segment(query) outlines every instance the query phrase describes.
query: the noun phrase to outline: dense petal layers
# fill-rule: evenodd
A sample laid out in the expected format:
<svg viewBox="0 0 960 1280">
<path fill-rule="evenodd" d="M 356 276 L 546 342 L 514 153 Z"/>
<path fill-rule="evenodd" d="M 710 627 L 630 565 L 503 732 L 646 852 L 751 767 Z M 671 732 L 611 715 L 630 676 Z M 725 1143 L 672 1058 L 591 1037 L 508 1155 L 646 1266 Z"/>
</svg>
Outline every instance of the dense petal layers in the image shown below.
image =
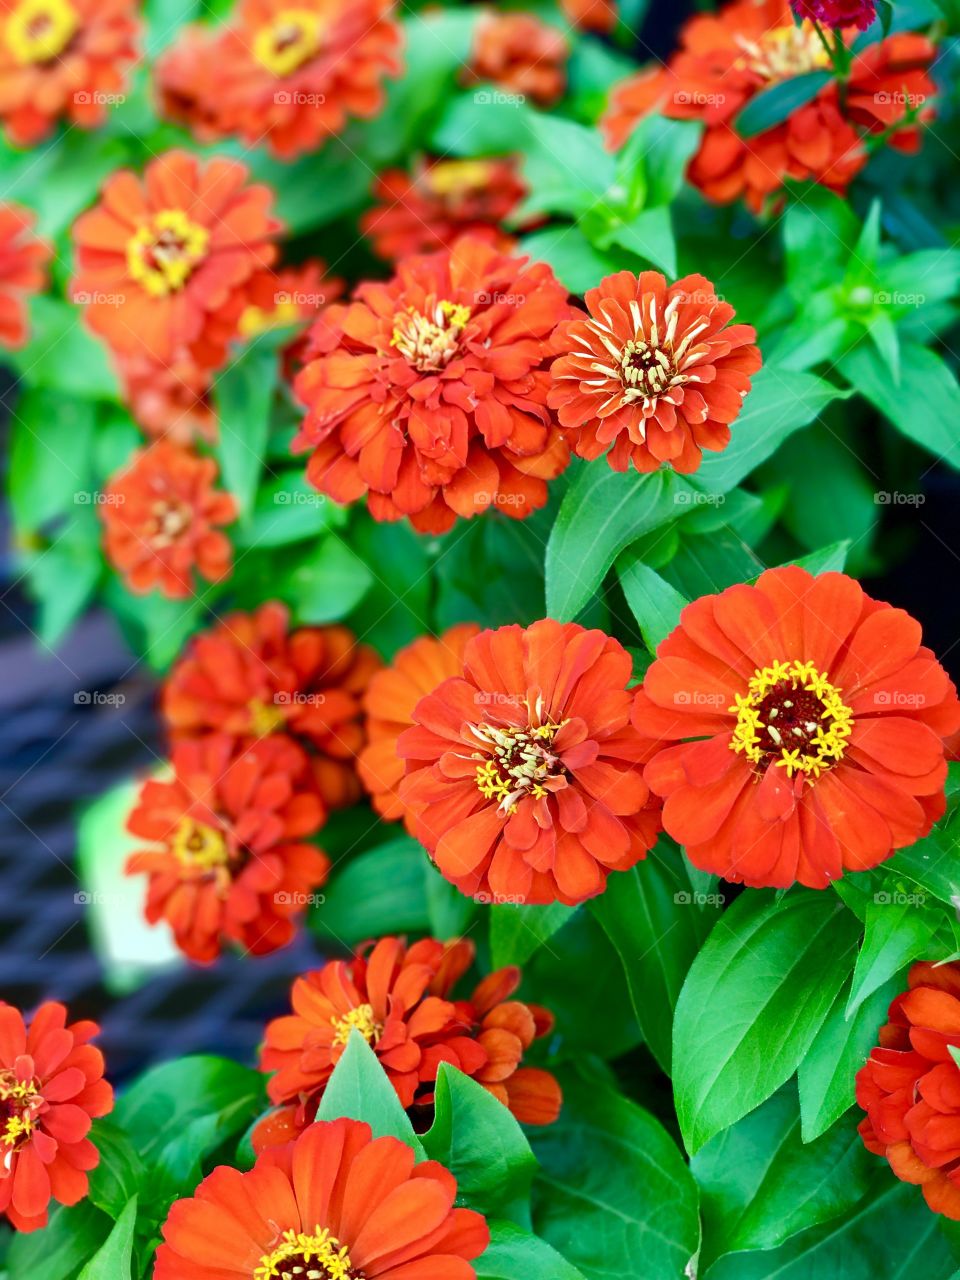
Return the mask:
<svg viewBox="0 0 960 1280">
<path fill-rule="evenodd" d="M 99 1153 L 88 1137 L 93 1119 L 107 1115 L 113 1108 L 113 1088 L 103 1079 L 104 1063 L 102 1053 L 89 1042 L 100 1032 L 96 1023 L 85 1021 L 68 1024 L 66 1008 L 52 1001 L 41 1005 L 28 1023 L 17 1008 L 0 1000 L 0 1221 L 5 1217 L 18 1231 L 31 1232 L 46 1226 L 50 1200 L 74 1206 L 88 1194 L 88 1172 L 99 1164 Z"/>
<path fill-rule="evenodd" d="M 753 587 L 741 584 L 698 600 L 683 611 L 679 626 L 661 645 L 636 697 L 632 723 L 658 746 L 644 773 L 651 788 L 664 798 L 663 822 L 698 867 L 750 885 L 784 887 L 796 882 L 820 889 L 847 871 L 872 867 L 925 834 L 944 810 L 945 740 L 960 724 L 960 707 L 954 686 L 932 653 L 921 644 L 920 625 L 903 611 L 869 598 L 855 580 L 835 572 L 815 577 L 793 565 L 765 572 Z"/>
<path fill-rule="evenodd" d="M 877 16 L 876 0 L 791 0 L 793 10 L 799 18 L 813 20 L 835 29 L 855 27 L 862 31 L 867 29 L 875 20 Z"/>
<path fill-rule="evenodd" d="M 468 84 L 491 83 L 519 102 L 529 99 L 541 107 L 548 107 L 562 97 L 566 87 L 569 46 L 562 32 L 531 13 L 489 13 L 481 15 L 476 25 L 473 50 L 464 77 Z M 489 91 L 481 90 L 474 99 L 480 103 L 490 102 Z"/>
<path fill-rule="evenodd" d="M 28 338 L 28 321 L 27 304 L 29 297 L 46 287 L 47 265 L 52 254 L 51 245 L 33 235 L 34 217 L 31 211 L 14 204 L 0 203 L 0 347 L 11 349 L 22 346 Z"/>
<path fill-rule="evenodd" d="M 293 938 L 295 923 L 329 873 L 329 859 L 308 840 L 321 826 L 327 813 L 304 751 L 280 734 L 242 745 L 224 734 L 208 734 L 200 740 L 176 743 L 171 758 L 172 776 L 147 780 L 127 823 L 129 832 L 150 844 L 127 860 L 127 873 L 149 876 L 145 912 L 150 924 L 166 919 L 180 949 L 193 960 L 204 964 L 217 958 L 225 944 L 232 944 L 258 956 L 278 949 Z"/>
<path fill-rule="evenodd" d="M 397 750 L 407 763 L 399 798 L 415 818 L 417 834 L 444 875 L 466 894 L 488 901 L 579 903 L 603 891 L 608 872 L 627 869 L 646 855 L 659 829 L 659 806 L 652 800 L 641 770 L 652 749 L 630 725 L 631 657 L 617 641 L 598 631 L 546 619 L 526 628 L 510 626 L 479 634 L 466 645 L 461 676 L 446 680 L 416 705 L 413 726 L 400 736 Z"/>
</svg>

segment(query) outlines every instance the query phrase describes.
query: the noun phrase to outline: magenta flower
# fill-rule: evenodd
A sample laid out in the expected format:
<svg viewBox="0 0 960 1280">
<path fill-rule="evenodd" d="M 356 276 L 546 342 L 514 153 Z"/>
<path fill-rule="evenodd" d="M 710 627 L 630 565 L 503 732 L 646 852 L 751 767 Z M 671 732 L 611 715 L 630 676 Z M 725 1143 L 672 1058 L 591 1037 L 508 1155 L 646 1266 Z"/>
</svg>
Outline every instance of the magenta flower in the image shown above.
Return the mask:
<svg viewBox="0 0 960 1280">
<path fill-rule="evenodd" d="M 873 23 L 877 15 L 877 0 L 791 0 L 794 11 L 798 17 L 817 21 L 832 28 L 841 28 L 855 26 L 864 31 Z"/>
</svg>

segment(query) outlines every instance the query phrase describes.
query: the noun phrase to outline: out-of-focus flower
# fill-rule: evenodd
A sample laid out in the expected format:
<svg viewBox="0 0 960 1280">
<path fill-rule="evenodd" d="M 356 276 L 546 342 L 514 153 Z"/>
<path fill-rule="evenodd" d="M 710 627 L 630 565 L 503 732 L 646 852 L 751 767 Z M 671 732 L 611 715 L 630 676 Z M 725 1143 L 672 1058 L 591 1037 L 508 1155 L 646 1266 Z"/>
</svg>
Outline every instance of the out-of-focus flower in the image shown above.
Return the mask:
<svg viewBox="0 0 960 1280">
<path fill-rule="evenodd" d="M 136 58 L 140 23 L 135 0 L 2 0 L 0 7 L 0 117 L 13 144 L 28 147 L 42 141 L 62 119 L 74 127 L 93 128 L 103 124 L 108 108 L 123 102 L 129 69 Z"/>
<path fill-rule="evenodd" d="M 472 55 L 464 76 L 466 83 L 473 85 L 490 82 L 505 94 L 521 101 L 528 99 L 543 107 L 552 106 L 563 94 L 566 87 L 566 69 L 569 47 L 563 32 L 543 22 L 533 14 L 523 12 L 491 13 L 481 15 L 476 25 Z M 484 101 L 482 89 L 475 97 L 481 105 Z"/>
<path fill-rule="evenodd" d="M 88 1172 L 99 1164 L 99 1153 L 88 1136 L 93 1119 L 107 1115 L 113 1109 L 113 1090 L 103 1078 L 104 1062 L 101 1052 L 89 1043 L 100 1031 L 96 1023 L 88 1021 L 67 1024 L 67 1010 L 59 1003 L 45 1002 L 27 1023 L 18 1009 L 0 1000 L 0 1213 L 20 1232 L 31 1232 L 46 1226 L 51 1199 L 67 1206 L 76 1204 L 88 1194 Z"/>
<path fill-rule="evenodd" d="M 313 1122 L 324 1091 L 354 1029 L 370 1043 L 405 1108 L 432 1107 L 438 1066 L 445 1061 L 477 1080 L 526 1123 L 549 1124 L 558 1116 L 562 1098 L 555 1078 L 546 1071 L 521 1065 L 529 1045 L 552 1030 L 553 1017 L 541 1008 L 510 999 L 520 984 L 520 970 L 510 966 L 483 979 L 468 1000 L 454 1000 L 453 989 L 475 961 L 474 944 L 460 940 L 444 943 L 428 938 L 407 947 L 401 938 L 386 937 L 346 961 L 333 961 L 295 981 L 292 992 L 293 1015 L 276 1019 L 267 1026 L 260 1068 L 273 1073 L 267 1091 L 282 1111 L 268 1115 L 254 1133 L 254 1147 L 262 1150 Z"/>
<path fill-rule="evenodd" d="M 368 743 L 358 758 L 358 768 L 362 782 L 371 796 L 374 808 L 385 818 L 391 820 L 404 819 L 412 834 L 415 830 L 415 823 L 399 799 L 399 786 L 404 773 L 404 766 L 396 751 L 399 735 L 414 724 L 413 711 L 420 698 L 433 691 L 446 679 L 461 674 L 465 644 L 481 630 L 477 624 L 466 623 L 453 627 L 439 637 L 421 636 L 396 654 L 391 664 L 372 678 L 364 700 L 367 722 Z"/>
<path fill-rule="evenodd" d="M 868 1150 L 887 1159 L 894 1174 L 904 1182 L 919 1184 L 930 1210 L 960 1221 L 960 1070 L 949 1048 L 960 1049 L 960 964 L 917 963 L 910 970 L 907 991 L 897 996 L 889 1006 L 888 1023 L 879 1031 L 879 1043 L 857 1075 L 856 1100 L 866 1114 L 858 1129 Z"/>
<path fill-rule="evenodd" d="M 679 626 L 661 645 L 637 695 L 632 722 L 659 745 L 644 774 L 651 787 L 664 798 L 663 824 L 698 867 L 753 886 L 786 887 L 796 882 L 822 889 L 845 872 L 870 868 L 926 834 L 945 810 L 944 738 L 960 727 L 960 709 L 955 688 L 933 654 L 921 644 L 921 626 L 905 612 L 869 598 L 856 581 L 838 572 L 814 576 L 796 566 L 767 570 L 753 586 L 741 584 L 698 600 L 684 609 Z"/>
<path fill-rule="evenodd" d="M 394 1137 L 372 1138 L 371 1126 L 349 1119 L 314 1124 L 293 1143 L 262 1153 L 253 1169 L 243 1174 L 221 1165 L 202 1181 L 194 1197 L 175 1202 L 162 1229 L 164 1240 L 157 1252 L 154 1280 L 273 1280 L 281 1276 L 329 1280 L 475 1280 L 476 1272 L 470 1261 L 485 1251 L 491 1234 L 484 1218 L 474 1211 L 455 1207 L 458 1183 L 446 1168 L 432 1161 L 416 1164 L 412 1149 Z"/>
<path fill-rule="evenodd" d="M 327 308 L 311 331 L 311 359 L 296 381 L 296 391 L 308 410 L 293 450 L 312 450 L 306 476 L 317 489 L 339 502 L 352 502 L 367 494 L 370 513 L 378 520 L 409 518 L 418 531 L 444 532 L 458 516 L 470 517 L 493 506 L 514 519 L 524 519 L 546 503 L 547 484 L 569 464 L 569 448 L 547 409 L 549 337 L 556 324 L 569 313 L 566 291 L 548 266 L 506 256 L 476 238 L 463 237 L 452 250 L 408 258 L 389 282 L 360 284 L 351 303 Z"/>
<path fill-rule="evenodd" d="M 150 163 L 141 179 L 126 169 L 116 173 L 105 183 L 99 204 L 79 217 L 74 228 L 78 271 L 72 285 L 73 300 L 85 306 L 87 324 L 122 355 L 139 354 L 169 365 L 185 346 L 198 364 L 213 369 L 225 362 L 227 345 L 236 335 L 252 276 L 276 260 L 275 238 L 282 225 L 271 216 L 272 192 L 262 184 L 247 185 L 248 169 L 235 161 L 215 157 L 202 165 L 193 154 L 171 150 Z"/>
<path fill-rule="evenodd" d="M 560 0 L 561 9 L 567 19 L 575 26 L 583 30 L 607 33 L 615 28 L 618 18 L 618 0 Z"/>
<path fill-rule="evenodd" d="M 189 447 L 198 442 L 215 443 L 218 436 L 218 424 L 210 393 L 213 375 L 211 370 L 196 363 L 186 348 L 179 348 L 168 363 L 161 363 L 139 353 L 114 357 L 124 399 L 132 415 L 145 434 L 155 439 L 164 438 Z"/>
<path fill-rule="evenodd" d="M 236 134 L 249 145 L 265 142 L 276 154 L 288 158 L 316 149 L 326 138 L 339 132 L 349 118 L 371 117 L 384 107 L 383 78 L 400 73 L 401 31 L 392 17 L 390 0 L 300 0 L 293 6 L 286 0 L 242 0 L 226 26 L 213 29 L 188 27 L 157 64 L 157 79 L 161 108 L 168 117 L 186 125 L 205 143 Z"/>
<path fill-rule="evenodd" d="M 307 327 L 321 309 L 341 296 L 344 288 L 343 279 L 327 276 L 324 264 L 318 261 L 310 261 L 299 265 L 264 271 L 254 278 L 250 286 L 248 304 L 240 318 L 239 331 L 241 339 L 251 340 L 267 332 L 281 328 L 294 328 L 290 342 L 283 350 L 284 371 L 290 379 L 303 362 L 307 346 Z"/>
<path fill-rule="evenodd" d="M 271 952 L 291 941 L 297 920 L 327 877 L 330 860 L 306 838 L 318 832 L 326 815 L 306 754 L 292 740 L 278 735 L 241 745 L 227 735 L 209 734 L 201 740 L 176 743 L 171 757 L 172 777 L 147 780 L 127 823 L 130 833 L 152 844 L 129 858 L 126 873 L 149 875 L 145 912 L 150 924 L 166 919 L 181 950 L 193 960 L 205 964 L 217 958 L 225 944 L 234 944 L 257 956 Z"/>
<path fill-rule="evenodd" d="M 353 803 L 362 793 L 355 769 L 355 756 L 364 744 L 361 699 L 372 676 L 382 665 L 374 650 L 357 642 L 350 630 L 340 626 L 290 628 L 287 608 L 271 601 L 251 613 L 232 613 L 211 629 L 193 638 L 186 652 L 172 668 L 162 694 L 162 710 L 174 738 L 195 737 L 217 730 L 247 740 L 273 734 L 288 734 L 312 752 L 311 763 L 326 804 L 332 808 Z"/>
<path fill-rule="evenodd" d="M 418 833 L 443 875 L 467 895 L 497 901 L 576 904 L 602 892 L 609 872 L 629 868 L 646 855 L 659 829 L 659 806 L 652 801 L 641 768 L 652 749 L 630 725 L 632 661 L 619 642 L 599 631 L 545 619 L 529 627 L 509 626 L 479 634 L 465 646 L 462 675 L 445 681 L 413 711 L 414 726 L 399 737 L 398 750 L 408 769 L 400 788 L 401 801 L 415 814 Z"/>
<path fill-rule="evenodd" d="M 451 247 L 461 233 L 484 238 L 506 251 L 514 244 L 511 236 L 501 228 L 504 220 L 522 200 L 526 189 L 511 158 L 433 160 L 419 165 L 412 175 L 402 168 L 385 171 L 378 179 L 373 192 L 380 203 L 364 215 L 360 226 L 379 256 L 397 262 L 412 254 Z"/>
<path fill-rule="evenodd" d="M 99 511 L 104 527 L 104 542 L 107 559 L 123 577 L 130 590 L 142 594 L 156 587 L 168 598 L 187 598 L 195 592 L 194 572 L 212 583 L 228 577 L 232 569 L 232 544 L 220 527 L 234 522 L 239 511 L 232 495 L 214 487 L 219 469 L 214 459 L 200 456 L 170 440 L 162 439 L 136 452 L 130 462 L 110 479 Z"/>
<path fill-rule="evenodd" d="M 587 313 L 560 324 L 554 338 L 555 349 L 563 353 L 550 368 L 554 384 L 547 401 L 557 411 L 561 425 L 570 430 L 575 453 L 593 460 L 608 450 L 607 461 L 614 470 L 654 471 L 666 462 L 682 473 L 698 469 L 704 449 L 719 451 L 729 443 L 731 429 L 762 360 L 752 326 L 730 325 L 735 309 L 717 298 L 712 284 L 701 275 L 689 276 L 671 285 L 658 272 L 644 272 L 638 277 L 625 270 L 607 278 L 585 294 Z"/>
<path fill-rule="evenodd" d="M 655 111 L 672 118 L 700 120 L 707 126 L 687 175 L 709 200 L 724 204 L 743 197 L 751 208 L 760 212 L 789 179 L 813 181 L 842 193 L 868 160 L 868 136 L 891 130 L 887 143 L 900 150 L 917 150 L 920 134 L 915 121 L 929 118 L 936 89 L 928 71 L 936 50 L 926 37 L 901 33 L 857 51 L 842 93 L 832 77 L 814 98 L 793 111 L 785 121 L 749 138 L 737 133 L 736 117 L 757 94 L 808 72 L 830 70 L 831 59 L 812 23 L 796 24 L 787 0 L 736 0 L 716 14 L 698 14 L 686 23 L 680 48 L 666 68 L 642 72 L 614 88 L 608 113 L 601 122 L 610 146 L 621 146 L 641 119 Z"/>
<path fill-rule="evenodd" d="M 865 31 L 877 18 L 877 8 L 875 0 L 791 0 L 792 8 L 798 18 L 817 21 L 823 25 L 837 29 L 855 27 Z"/>
<path fill-rule="evenodd" d="M 0 345 L 9 349 L 20 347 L 26 342 L 29 328 L 27 306 L 28 298 L 46 287 L 47 264 L 52 254 L 51 245 L 32 234 L 35 221 L 33 212 L 14 204 L 0 203 Z"/>
</svg>

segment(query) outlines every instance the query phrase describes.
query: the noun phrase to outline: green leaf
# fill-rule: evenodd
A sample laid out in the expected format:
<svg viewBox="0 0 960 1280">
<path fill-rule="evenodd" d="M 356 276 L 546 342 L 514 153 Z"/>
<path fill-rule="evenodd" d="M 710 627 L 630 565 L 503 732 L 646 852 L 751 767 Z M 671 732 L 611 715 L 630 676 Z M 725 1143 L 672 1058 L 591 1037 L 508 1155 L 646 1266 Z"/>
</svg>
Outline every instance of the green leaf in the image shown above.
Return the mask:
<svg viewBox="0 0 960 1280">
<path fill-rule="evenodd" d="M 679 850 L 664 836 L 645 861 L 629 871 L 611 874 L 605 894 L 591 901 L 589 910 L 598 919 L 617 950 L 623 964 L 635 1013 L 647 1044 L 665 1073 L 671 1073 L 671 1042 L 674 1010 L 690 965 L 710 931 L 724 897 L 708 885 L 702 890 L 690 877 L 688 865 Z"/>
<path fill-rule="evenodd" d="M 583 1274 L 540 1238 L 520 1229 L 510 1222 L 491 1220 L 489 1224 L 491 1235 L 490 1246 L 475 1263 L 478 1280 L 538 1280 L 584 1280 Z"/>
<path fill-rule="evenodd" d="M 425 855 L 421 860 L 424 874 L 429 930 L 432 936 L 443 939 L 463 936 L 467 933 L 477 910 L 477 902 L 472 898 L 467 897 L 443 877 L 433 863 Z"/>
<path fill-rule="evenodd" d="M 243 516 L 251 511 L 261 473 L 270 425 L 271 408 L 278 374 L 278 356 L 268 345 L 254 342 L 217 377 L 214 393 L 219 419 L 219 438 L 216 450 L 224 487 L 235 496 Z"/>
<path fill-rule="evenodd" d="M 670 204 L 681 190 L 688 164 L 699 147 L 703 131 L 700 122 L 672 120 L 658 114 L 650 114 L 641 120 L 617 156 L 617 178 L 645 208 Z"/>
<path fill-rule="evenodd" d="M 100 1155 L 99 1165 L 89 1174 L 89 1197 L 92 1203 L 115 1219 L 119 1218 L 123 1211 L 137 1195 L 145 1173 L 145 1169 L 136 1149 L 124 1131 L 109 1120 L 100 1119 L 95 1121 L 90 1136 Z"/>
<path fill-rule="evenodd" d="M 425 931 L 430 927 L 424 868 L 428 858 L 418 843 L 408 836 L 399 837 L 353 858 L 341 868 L 337 867 L 333 876 L 324 889 L 322 902 L 310 915 L 311 928 L 319 936 L 334 939 L 345 947 L 351 947 L 368 938 L 390 933 Z"/>
<path fill-rule="evenodd" d="M 642 562 L 626 553 L 618 562 L 617 569 L 619 581 L 627 601 L 640 629 L 645 644 L 651 653 L 655 653 L 660 644 L 679 623 L 680 614 L 688 601 L 657 573 Z"/>
<path fill-rule="evenodd" d="M 783 523 L 803 546 L 812 550 L 844 540 L 851 540 L 862 547 L 869 545 L 870 534 L 877 522 L 880 509 L 876 499 L 875 484 L 865 472 L 846 440 L 840 439 L 819 424 L 807 431 L 786 441 L 770 465 L 770 472 L 783 477 L 790 483 L 790 491 L 783 513 Z M 817 484 L 804 483 L 812 475 L 817 477 Z"/>
<path fill-rule="evenodd" d="M 783 232 L 786 255 L 787 276 L 792 291 L 800 304 L 805 306 L 813 293 L 822 288 L 833 288 L 844 273 L 861 231 L 857 217 L 846 200 L 822 187 L 809 184 L 802 189 L 802 198 L 792 202 L 783 219 Z"/>
<path fill-rule="evenodd" d="M 517 904 L 497 904 L 492 906 L 490 913 L 490 939 L 492 963 L 494 968 L 516 965 L 522 966 L 570 919 L 576 909 L 559 903 L 543 906 L 528 906 Z"/>
<path fill-rule="evenodd" d="M 397 1138 L 412 1148 L 419 1160 L 424 1158 L 424 1148 L 417 1136 L 394 1088 L 372 1049 L 359 1031 L 354 1030 L 324 1092 L 317 1115 L 317 1120 L 328 1121 L 346 1117 L 369 1124 L 375 1137 L 390 1136 Z"/>
<path fill-rule="evenodd" d="M 851 544 L 849 540 L 845 540 L 823 548 L 786 563 L 799 565 L 815 576 L 828 572 L 840 572 L 844 570 Z"/>
<path fill-rule="evenodd" d="M 84 329 L 81 309 L 44 295 L 38 295 L 30 301 L 30 337 L 24 347 L 12 352 L 4 352 L 4 362 L 15 368 L 30 386 L 82 398 L 119 399 L 117 379 L 110 366 L 105 346 Z"/>
<path fill-rule="evenodd" d="M 803 1142 L 811 1142 L 829 1129 L 855 1102 L 855 1076 L 876 1043 L 878 1030 L 883 1023 L 890 1002 L 897 993 L 899 984 L 893 978 L 863 1000 L 852 1019 L 845 1016 L 850 990 L 850 983 L 841 988 L 827 1017 L 798 1069 L 798 1078 Z"/>
<path fill-rule="evenodd" d="M 304 625 L 318 625 L 342 619 L 363 599 L 373 584 L 373 575 L 368 567 L 337 533 L 329 533 L 306 558 L 277 584 L 277 594 L 291 605 L 296 623 Z"/>
<path fill-rule="evenodd" d="M 71 1209 L 52 1206 L 49 1225 L 41 1231 L 14 1235 L 6 1262 L 11 1280 L 74 1280 L 83 1264 L 97 1252 L 110 1233 L 113 1223 L 89 1201 L 82 1201 Z"/>
<path fill-rule="evenodd" d="M 34 532 L 57 517 L 65 517 L 72 524 L 76 518 L 90 514 L 83 509 L 93 507 L 99 495 L 93 491 L 91 460 L 96 422 L 96 408 L 90 401 L 66 398 L 49 390 L 29 388 L 19 399 L 12 417 L 8 484 L 15 525 L 20 532 Z"/>
<path fill-rule="evenodd" d="M 832 72 L 824 70 L 808 72 L 781 82 L 753 97 L 736 117 L 734 128 L 739 135 L 748 138 L 764 132 L 783 122 L 799 108 L 814 99 L 833 79 Z"/>
<path fill-rule="evenodd" d="M 672 1139 L 655 1118 L 602 1082 L 569 1076 L 563 1079 L 564 1109 L 558 1122 L 537 1132 L 530 1138 L 543 1168 L 534 1185 L 534 1220 L 537 1231 L 590 1280 L 637 1276 L 641 1258 L 643 1280 L 678 1280 L 697 1251 L 700 1237 L 697 1190 L 689 1170 Z"/>
<path fill-rule="evenodd" d="M 608 232 L 608 241 L 626 249 L 673 277 L 677 275 L 677 248 L 670 207 L 660 206 L 641 211 L 628 221 L 613 223 Z"/>
<path fill-rule="evenodd" d="M 427 1156 L 448 1167 L 457 1179 L 458 1193 L 470 1207 L 484 1213 L 529 1222 L 528 1200 L 537 1162 L 520 1126 L 508 1108 L 481 1085 L 447 1063 L 441 1063 L 437 1078 L 434 1123 L 421 1139 Z"/>
<path fill-rule="evenodd" d="M 523 254 L 535 261 L 542 261 L 550 265 L 558 279 L 573 293 L 582 294 L 598 283 L 600 279 L 619 270 L 623 264 L 615 256 L 600 249 L 591 243 L 579 227 L 573 225 L 543 228 L 522 238 L 520 247 Z"/>
<path fill-rule="evenodd" d="M 853 963 L 858 927 L 856 918 L 828 894 L 800 890 L 777 902 L 760 893 L 743 894 L 719 921 L 691 966 L 677 1005 L 673 1041 L 674 1088 L 678 1119 L 689 1152 L 696 1153 L 711 1137 L 757 1107 L 791 1076 L 809 1049 Z"/>
<path fill-rule="evenodd" d="M 587 212 L 600 202 L 614 182 L 615 164 L 598 131 L 555 115 L 546 116 L 537 113 L 530 116 L 530 140 L 524 155 L 523 173 L 529 192 L 517 216 L 543 213 L 568 214 L 575 218 Z"/>
<path fill-rule="evenodd" d="M 923 894 L 900 892 L 889 879 L 867 904 L 864 941 L 857 958 L 845 1016 L 851 1017 L 865 999 L 916 959 L 927 958 L 940 922 L 939 912 L 923 910 Z"/>
<path fill-rule="evenodd" d="M 100 525 L 90 508 L 79 508 L 75 517 L 59 532 L 49 547 L 35 554 L 24 554 L 21 558 L 29 592 L 38 604 L 37 634 L 44 646 L 53 647 L 66 635 L 96 591 L 103 569 L 100 547 Z"/>
<path fill-rule="evenodd" d="M 321 149 L 293 163 L 277 159 L 261 147 L 252 148 L 244 155 L 257 181 L 268 184 L 276 197 L 276 214 L 282 219 L 289 234 L 296 236 L 361 208 L 369 197 L 369 189 L 373 180 L 367 167 L 347 144 L 334 137 L 327 140 Z"/>
<path fill-rule="evenodd" d="M 83 1268 L 77 1280 L 133 1280 L 131 1268 L 137 1213 L 138 1199 L 135 1195 L 126 1205 L 104 1244 Z"/>
<path fill-rule="evenodd" d="M 259 488 L 251 518 L 237 529 L 234 538 L 235 546 L 252 548 L 281 546 L 297 541 L 316 537 L 346 520 L 344 510 L 309 486 L 302 466 L 271 477 Z"/>
</svg>

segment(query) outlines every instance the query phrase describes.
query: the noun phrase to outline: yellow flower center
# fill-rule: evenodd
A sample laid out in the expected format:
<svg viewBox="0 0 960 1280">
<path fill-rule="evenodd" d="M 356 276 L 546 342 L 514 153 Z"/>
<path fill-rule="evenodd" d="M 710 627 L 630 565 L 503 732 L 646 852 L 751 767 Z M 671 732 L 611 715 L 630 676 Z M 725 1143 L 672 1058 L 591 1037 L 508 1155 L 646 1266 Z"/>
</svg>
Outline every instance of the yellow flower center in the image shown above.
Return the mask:
<svg viewBox="0 0 960 1280">
<path fill-rule="evenodd" d="M 147 532 L 147 540 L 156 551 L 168 548 L 180 539 L 183 534 L 189 530 L 193 522 L 193 510 L 187 504 L 158 499 L 153 505 L 153 517 L 152 526 Z"/>
<path fill-rule="evenodd" d="M 420 371 L 438 371 L 448 364 L 458 350 L 461 336 L 471 317 L 470 307 L 448 301 L 440 301 L 429 316 L 411 308 L 395 317 L 391 343 L 410 364 Z"/>
<path fill-rule="evenodd" d="M 432 194 L 442 199 L 458 196 L 465 193 L 482 190 L 488 185 L 492 172 L 492 165 L 487 161 L 466 159 L 445 161 L 433 165 L 424 173 L 423 182 Z"/>
<path fill-rule="evenodd" d="M 483 761 L 476 769 L 476 784 L 484 799 L 496 800 L 503 813 L 513 813 L 519 800 L 528 795 L 539 799 L 547 794 L 546 781 L 564 773 L 563 761 L 552 751 L 553 740 L 562 725 L 548 721 L 522 729 L 518 727 L 500 727 L 488 724 L 471 726 L 473 735 L 489 755 L 484 759 L 480 751 L 473 755 Z"/>
<path fill-rule="evenodd" d="M 179 861 L 189 868 L 204 871 L 214 871 L 229 862 L 229 852 L 226 841 L 222 833 L 214 828 L 185 816 L 177 827 L 171 842 L 172 851 Z"/>
<path fill-rule="evenodd" d="M 769 82 L 778 82 L 816 70 L 830 68 L 831 60 L 812 23 L 804 21 L 800 26 L 793 25 L 772 29 L 753 41 L 742 35 L 736 35 L 735 40 L 744 52 L 739 65 L 756 73 Z"/>
<path fill-rule="evenodd" d="M 20 1081 L 14 1071 L 8 1069 L 0 1072 L 0 1167 L 9 1170 L 14 1152 L 28 1141 L 35 1129 L 37 1114 L 45 1103 L 35 1080 Z"/>
<path fill-rule="evenodd" d="M 323 22 L 319 13 L 307 9 L 292 8 L 281 11 L 272 23 L 257 30 L 253 45 L 253 56 L 260 65 L 277 77 L 284 77 L 290 75 L 316 56 L 321 46 L 323 34 Z"/>
<path fill-rule="evenodd" d="M 182 209 L 161 210 L 140 227 L 127 243 L 127 262 L 130 276 L 152 297 L 162 297 L 183 288 L 196 266 L 205 258 L 209 244 L 209 232 L 207 228 L 190 220 Z"/>
<path fill-rule="evenodd" d="M 359 1030 L 369 1045 L 375 1045 L 383 1031 L 383 1026 L 376 1021 L 373 1008 L 370 1004 L 365 1004 L 351 1010 L 341 1018 L 334 1017 L 330 1020 L 336 1032 L 333 1044 L 346 1047 L 351 1033 L 354 1029 Z"/>
<path fill-rule="evenodd" d="M 240 317 L 239 326 L 240 337 L 248 340 L 273 329 L 295 325 L 301 320 L 301 309 L 291 298 L 280 302 L 273 308 L 269 310 L 252 305 L 247 306 Z"/>
<path fill-rule="evenodd" d="M 277 703 L 266 703 L 259 699 L 254 698 L 247 704 L 250 715 L 250 733 L 259 738 L 268 736 L 277 730 L 285 721 L 285 716 L 281 705 Z"/>
<path fill-rule="evenodd" d="M 253 1275 L 253 1280 L 285 1280 L 289 1277 L 297 1277 L 301 1280 L 363 1280 L 362 1273 L 352 1267 L 348 1251 L 329 1231 L 318 1226 L 312 1235 L 291 1230 L 284 1233 L 278 1246 L 272 1253 L 263 1256 Z"/>
<path fill-rule="evenodd" d="M 79 26 L 79 17 L 67 0 L 24 0 L 12 10 L 4 30 L 5 43 L 17 62 L 23 64 L 50 62 L 58 57 L 72 40 Z"/>
<path fill-rule="evenodd" d="M 811 662 L 776 662 L 770 667 L 756 671 L 744 696 L 736 695 L 736 704 L 728 709 L 738 717 L 729 747 L 757 765 L 773 764 L 785 768 L 788 778 L 799 772 L 814 779 L 843 758 L 854 724 L 851 711 L 842 700 L 841 693 Z"/>
</svg>

